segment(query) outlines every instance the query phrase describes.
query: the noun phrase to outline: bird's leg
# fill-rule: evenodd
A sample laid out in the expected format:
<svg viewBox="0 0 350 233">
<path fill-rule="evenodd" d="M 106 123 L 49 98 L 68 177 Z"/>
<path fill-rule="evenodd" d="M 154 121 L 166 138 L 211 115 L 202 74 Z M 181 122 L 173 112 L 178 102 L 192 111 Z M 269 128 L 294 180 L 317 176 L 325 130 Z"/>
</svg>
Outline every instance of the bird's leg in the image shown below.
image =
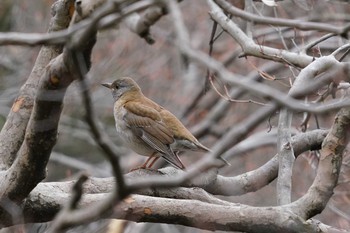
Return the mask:
<svg viewBox="0 0 350 233">
<path fill-rule="evenodd" d="M 143 165 L 136 167 L 130 170 L 130 172 L 133 171 L 140 169 L 151 169 L 151 168 L 153 165 L 159 158 L 160 157 L 156 156 L 155 157 L 156 153 L 153 153 L 145 162 Z M 154 159 L 149 166 L 148 163 L 153 159 Z"/>
<path fill-rule="evenodd" d="M 147 168 L 150 168 L 148 169 L 152 168 L 152 167 L 156 161 L 160 158 L 159 156 L 155 157 L 154 155 L 153 160 Z M 150 157 L 150 159 L 151 159 L 151 158 Z"/>
<path fill-rule="evenodd" d="M 140 168 L 141 168 L 145 169 L 151 167 L 147 165 L 149 164 L 148 163 L 154 158 L 156 158 L 155 155 L 156 153 L 153 153 L 145 162 Z M 151 165 L 153 165 L 153 162 L 151 162 Z"/>
</svg>

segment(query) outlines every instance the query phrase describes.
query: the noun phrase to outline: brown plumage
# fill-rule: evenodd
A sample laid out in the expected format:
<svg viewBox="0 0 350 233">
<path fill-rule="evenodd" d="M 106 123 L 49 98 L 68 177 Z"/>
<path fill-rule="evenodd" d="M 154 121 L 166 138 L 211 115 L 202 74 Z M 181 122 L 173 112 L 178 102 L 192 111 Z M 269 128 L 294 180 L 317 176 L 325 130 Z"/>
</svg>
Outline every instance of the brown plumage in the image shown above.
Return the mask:
<svg viewBox="0 0 350 233">
<path fill-rule="evenodd" d="M 113 83 L 106 83 L 101 85 L 111 89 L 113 97 L 115 101 L 114 106 L 114 113 L 116 128 L 126 146 L 135 151 L 136 153 L 151 157 L 143 164 L 142 168 L 150 168 L 160 156 L 175 167 L 183 170 L 185 167 L 178 156 L 178 152 L 188 150 L 209 152 L 209 149 L 200 143 L 186 128 L 173 114 L 156 103 L 144 96 L 140 88 L 134 80 L 128 77 L 117 78 Z M 152 158 L 154 158 L 150 165 L 147 165 Z"/>
</svg>

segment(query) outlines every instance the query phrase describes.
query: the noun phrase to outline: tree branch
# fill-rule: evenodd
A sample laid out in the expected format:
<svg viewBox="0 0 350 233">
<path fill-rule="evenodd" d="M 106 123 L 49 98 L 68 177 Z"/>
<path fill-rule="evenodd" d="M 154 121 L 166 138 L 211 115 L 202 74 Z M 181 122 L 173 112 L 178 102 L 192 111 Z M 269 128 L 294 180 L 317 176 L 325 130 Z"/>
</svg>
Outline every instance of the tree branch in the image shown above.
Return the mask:
<svg viewBox="0 0 350 233">
<path fill-rule="evenodd" d="M 51 60 L 59 55 L 63 51 L 63 46 L 45 46 L 41 48 L 31 73 L 26 82 L 21 88 L 19 94 L 12 107 L 5 124 L 2 129 L 0 135 L 0 170 L 4 170 L 9 168 L 15 159 L 18 151 L 24 139 L 25 132 L 34 104 L 34 100 L 42 73 L 44 72 L 46 66 Z M 73 4 L 73 0 L 61 0 L 54 3 L 52 7 L 52 16 L 48 32 L 50 33 L 61 30 L 68 27 L 72 15 L 70 15 L 70 9 Z"/>
<path fill-rule="evenodd" d="M 132 195 L 114 208 L 113 218 L 125 219 L 138 222 L 160 222 L 164 223 L 177 224 L 210 230 L 238 231 L 251 232 L 261 232 L 265 231 L 272 232 L 319 232 L 316 225 L 308 224 L 301 219 L 296 215 L 279 207 L 252 207 L 240 204 L 233 204 L 227 205 L 222 209 L 222 205 L 206 203 L 200 201 L 150 197 L 137 195 Z M 60 192 L 52 193 L 54 192 L 46 190 L 41 190 L 40 194 L 38 193 L 32 196 L 35 202 L 27 202 L 27 206 L 32 205 L 31 213 L 35 216 L 40 216 L 46 218 L 51 212 L 44 212 L 40 206 L 46 206 L 45 210 L 54 210 L 64 202 L 69 196 Z M 81 201 L 81 207 L 86 206 L 90 206 L 106 198 L 108 194 L 86 194 Z M 41 205 L 34 204 L 40 201 Z M 46 203 L 45 200 L 52 200 Z M 52 196 L 55 196 L 54 201 L 53 201 Z"/>
<path fill-rule="evenodd" d="M 337 185 L 341 164 L 343 152 L 349 141 L 350 123 L 350 108 L 345 108 L 340 110 L 336 117 L 333 125 L 322 145 L 321 155 L 316 176 L 312 185 L 303 197 L 291 204 L 292 210 L 304 219 L 307 219 L 321 212 L 325 207 L 333 194 L 335 186 Z"/>
<path fill-rule="evenodd" d="M 284 19 L 272 17 L 260 16 L 247 12 L 236 7 L 224 0 L 214 0 L 221 8 L 232 15 L 237 16 L 251 22 L 259 24 L 266 24 L 276 26 L 284 26 L 298 29 L 303 30 L 313 30 L 331 33 L 334 33 L 338 35 L 342 35 L 349 31 L 350 27 L 350 24 L 346 24 L 345 26 L 340 26 L 332 25 L 324 23 L 310 22 L 303 21 L 290 19 Z"/>
<path fill-rule="evenodd" d="M 0 195 L 2 199 L 7 198 L 18 204 L 25 198 L 26 198 L 33 188 L 46 177 L 46 166 L 53 147 L 55 145 L 57 137 L 57 129 L 62 109 L 63 101 L 67 88 L 74 79 L 74 73 L 69 69 L 70 59 L 65 52 L 55 58 L 47 65 L 46 69 L 41 78 L 30 119 L 25 134 L 25 139 L 18 153 L 18 157 L 2 177 Z M 83 48 L 86 53 L 90 52 L 95 41 L 93 37 L 85 42 Z M 0 214 L 6 216 L 5 211 Z"/>
<path fill-rule="evenodd" d="M 148 44 L 152 44 L 156 41 L 152 38 L 152 36 L 150 32 L 150 27 L 158 21 L 162 16 L 166 14 L 166 10 L 162 7 L 158 6 L 154 6 L 149 8 L 144 12 L 142 16 L 136 13 L 132 14 L 124 19 L 126 23 L 130 29 L 132 31 L 139 35 L 140 37 L 145 39 L 145 40 Z"/>
<path fill-rule="evenodd" d="M 235 195 L 242 195 L 249 192 L 254 192 L 260 189 L 276 179 L 278 174 L 279 164 L 278 159 L 278 155 L 275 156 L 263 165 L 255 170 L 250 171 L 236 176 L 230 177 L 226 177 L 218 175 L 215 180 L 210 186 L 206 187 L 201 187 L 210 193 L 214 195 L 222 195 L 226 196 Z M 323 141 L 328 131 L 322 130 L 316 130 L 310 132 L 298 134 L 292 137 L 291 142 L 291 146 L 293 147 L 295 155 L 296 156 L 308 150 L 315 150 L 320 148 Z"/>
<path fill-rule="evenodd" d="M 225 68 L 221 63 L 202 52 L 191 48 L 187 43 L 177 44 L 182 53 L 186 54 L 190 58 L 198 62 L 203 64 L 214 71 L 224 80 L 228 82 L 246 90 L 254 94 L 254 95 L 258 95 L 264 98 L 273 99 L 276 103 L 276 104 L 284 106 L 294 111 L 300 111 L 316 113 L 320 113 L 334 109 L 338 109 L 344 107 L 349 106 L 350 102 L 348 98 L 344 98 L 344 100 L 340 100 L 330 101 L 322 104 L 310 103 L 306 104 L 287 95 L 269 86 L 256 82 L 252 82 L 249 80 L 242 81 Z M 298 95 L 304 95 L 308 93 L 307 91 L 311 91 L 307 88 L 303 88 L 299 93 L 295 93 L 297 97 L 301 97 Z M 337 63 L 339 69 L 346 69 L 350 64 L 344 62 L 342 63 Z M 310 89 L 315 89 L 319 83 L 315 83 Z M 325 58 L 331 60 L 332 55 Z M 270 103 L 270 107 L 274 106 Z"/>
<path fill-rule="evenodd" d="M 304 67 L 310 63 L 314 58 L 305 54 L 301 54 L 273 48 L 261 45 L 258 45 L 241 30 L 233 21 L 228 19 L 221 8 L 211 0 L 207 0 L 211 10 L 209 13 L 212 18 L 225 30 L 230 34 L 241 47 L 245 55 L 250 55 L 283 63 L 286 63 L 298 67 Z"/>
<path fill-rule="evenodd" d="M 279 160 L 279 173 L 277 181 L 277 200 L 280 205 L 291 203 L 292 177 L 292 173 L 295 156 L 293 148 L 291 144 L 291 128 L 293 113 L 289 109 L 283 108 L 280 113 L 278 128 L 278 135 L 277 148 Z M 317 82 L 316 77 L 325 72 L 330 70 L 339 64 L 333 56 L 326 56 L 318 59 L 311 63 L 301 71 L 293 85 L 288 93 L 289 96 L 296 97 L 304 96 L 307 93 L 313 93 L 315 89 L 318 90 L 318 85 L 312 85 Z M 322 84 L 326 85 L 329 84 L 323 81 Z"/>
</svg>

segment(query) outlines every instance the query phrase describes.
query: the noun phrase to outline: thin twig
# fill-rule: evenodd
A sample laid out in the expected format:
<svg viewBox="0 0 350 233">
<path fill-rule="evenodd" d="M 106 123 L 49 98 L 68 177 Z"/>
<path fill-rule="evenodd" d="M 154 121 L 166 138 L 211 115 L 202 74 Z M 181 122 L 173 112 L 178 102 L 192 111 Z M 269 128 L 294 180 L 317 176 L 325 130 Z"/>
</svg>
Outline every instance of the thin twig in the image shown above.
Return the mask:
<svg viewBox="0 0 350 233">
<path fill-rule="evenodd" d="M 339 62 L 344 61 L 342 60 L 346 58 L 345 57 L 350 53 L 350 49 L 349 47 L 339 59 Z"/>
<path fill-rule="evenodd" d="M 335 34 L 341 35 L 350 30 L 350 23 L 343 26 L 337 26 L 329 24 L 324 23 L 308 22 L 298 20 L 282 19 L 277 19 L 273 17 L 261 17 L 251 13 L 242 10 L 235 7 L 226 1 L 224 0 L 214 0 L 215 2 L 232 15 L 237 16 L 249 21 L 260 24 L 268 24 L 276 26 L 285 26 L 299 29 L 300 30 L 316 30 L 326 32 L 337 33 Z"/>
<path fill-rule="evenodd" d="M 330 54 L 333 56 L 335 56 L 343 50 L 346 49 L 348 50 L 350 47 L 350 43 L 346 44 L 345 44 L 335 50 L 335 51 Z"/>
<path fill-rule="evenodd" d="M 320 43 L 332 37 L 336 36 L 337 35 L 333 33 L 329 33 L 321 37 L 316 40 L 311 42 L 303 47 L 301 51 L 305 53 L 310 49 Z"/>
<path fill-rule="evenodd" d="M 208 54 L 211 58 L 212 55 L 213 47 L 215 41 L 221 34 L 218 35 L 218 37 L 214 38 L 216 33 L 217 27 L 217 22 L 213 21 L 212 31 L 211 32 L 209 44 L 209 50 Z M 209 86 L 210 79 L 210 71 L 207 67 L 205 83 L 204 88 L 204 93 L 205 93 L 209 90 L 210 84 Z"/>
<path fill-rule="evenodd" d="M 210 75 L 209 78 L 210 83 L 214 90 L 219 96 L 227 101 L 233 102 L 236 103 L 254 103 L 260 105 L 267 105 L 264 103 L 258 102 L 250 99 L 248 100 L 239 100 L 233 99 L 231 98 L 228 90 L 226 86 L 227 85 L 224 85 L 225 95 L 221 94 L 219 90 L 216 87 L 213 81 L 213 79 L 214 75 Z"/>
</svg>

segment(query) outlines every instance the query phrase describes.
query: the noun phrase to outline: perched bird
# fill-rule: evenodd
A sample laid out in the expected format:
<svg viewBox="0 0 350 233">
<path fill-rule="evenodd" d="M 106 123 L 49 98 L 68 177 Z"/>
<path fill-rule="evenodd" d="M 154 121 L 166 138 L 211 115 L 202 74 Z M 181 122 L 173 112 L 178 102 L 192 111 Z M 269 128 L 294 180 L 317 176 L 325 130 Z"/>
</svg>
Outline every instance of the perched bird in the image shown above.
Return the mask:
<svg viewBox="0 0 350 233">
<path fill-rule="evenodd" d="M 113 83 L 104 83 L 102 85 L 110 89 L 115 102 L 114 105 L 114 114 L 116 129 L 120 135 L 125 145 L 140 155 L 149 156 L 147 160 L 140 168 L 151 168 L 156 161 L 161 157 L 178 169 L 184 169 L 185 167 L 180 159 L 178 155 L 179 152 L 188 150 L 208 152 L 210 150 L 199 142 L 173 114 L 161 106 L 144 96 L 141 89 L 135 81 L 128 77 L 117 78 Z"/>
</svg>

